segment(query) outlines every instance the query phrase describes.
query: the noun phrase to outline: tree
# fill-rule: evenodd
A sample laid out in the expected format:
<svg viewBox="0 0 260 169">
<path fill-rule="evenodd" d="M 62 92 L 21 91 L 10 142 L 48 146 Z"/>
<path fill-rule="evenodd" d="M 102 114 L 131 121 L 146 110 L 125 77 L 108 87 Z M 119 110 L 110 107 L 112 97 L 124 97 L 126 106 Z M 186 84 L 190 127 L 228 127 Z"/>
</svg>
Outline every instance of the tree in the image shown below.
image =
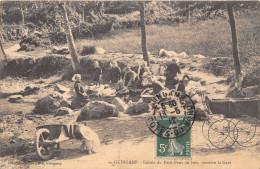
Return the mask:
<svg viewBox="0 0 260 169">
<path fill-rule="evenodd" d="M 238 79 L 239 75 L 240 73 L 241 75 L 241 70 L 239 57 L 238 54 L 237 39 L 236 32 L 235 21 L 232 9 L 233 5 L 233 3 L 231 2 L 227 2 L 227 8 L 229 19 L 230 27 L 231 25 L 232 41 L 233 54 L 235 70 L 236 79 Z"/>
<path fill-rule="evenodd" d="M 60 7 L 63 8 L 63 17 L 65 24 L 65 32 L 67 40 L 69 44 L 69 48 L 71 57 L 72 65 L 74 73 L 80 73 L 80 69 L 81 70 L 79 61 L 78 56 L 75 45 L 71 29 L 69 23 L 67 12 L 66 6 L 66 2 L 64 2 L 63 5 L 59 4 Z"/>
<path fill-rule="evenodd" d="M 3 41 L 2 36 L 0 36 L 0 46 L 1 52 L 6 60 L 7 58 L 6 54 L 3 47 L 2 39 Z M 0 33 L 1 33 L 1 32 L 0 31 Z"/>
<path fill-rule="evenodd" d="M 139 2 L 140 4 L 140 18 L 141 34 L 141 41 L 143 56 L 144 61 L 147 61 L 147 65 L 150 66 L 150 61 L 147 50 L 146 43 L 146 32 L 145 23 L 146 25 L 145 21 L 146 23 L 145 18 L 145 2 Z"/>
</svg>

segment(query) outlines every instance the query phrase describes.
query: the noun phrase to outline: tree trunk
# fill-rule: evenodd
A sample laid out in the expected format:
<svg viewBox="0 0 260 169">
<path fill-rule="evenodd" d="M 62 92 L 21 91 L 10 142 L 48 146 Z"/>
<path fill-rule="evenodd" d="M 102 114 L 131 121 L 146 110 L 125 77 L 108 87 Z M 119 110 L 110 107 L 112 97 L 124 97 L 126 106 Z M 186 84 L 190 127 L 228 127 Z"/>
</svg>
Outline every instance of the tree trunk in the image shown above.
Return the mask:
<svg viewBox="0 0 260 169">
<path fill-rule="evenodd" d="M 21 5 L 20 9 L 22 18 L 21 17 L 22 21 L 22 36 L 24 36 L 24 23 L 25 25 L 24 14 L 23 7 Z"/>
<path fill-rule="evenodd" d="M 83 22 L 85 22 L 85 13 L 84 9 L 85 11 L 85 6 L 83 6 L 83 10 L 82 15 Z"/>
<path fill-rule="evenodd" d="M 66 2 L 64 2 L 63 7 L 63 11 L 64 9 L 63 15 L 65 23 L 65 30 L 67 42 L 69 43 L 69 47 L 71 58 L 73 69 L 74 73 L 80 73 L 80 65 L 76 49 L 72 33 L 69 23 L 66 7 Z"/>
<path fill-rule="evenodd" d="M 141 34 L 141 41 L 143 56 L 144 61 L 147 61 L 147 65 L 150 66 L 150 61 L 147 50 L 146 43 L 146 32 L 145 28 L 146 30 L 145 26 L 146 22 L 145 24 L 145 5 L 144 3 L 146 2 L 140 2 L 140 18 Z"/>
<path fill-rule="evenodd" d="M 236 79 L 238 79 L 239 75 L 241 72 L 240 62 L 238 54 L 237 40 L 235 24 L 235 21 L 232 9 L 233 4 L 231 2 L 227 2 L 227 7 L 229 19 L 230 27 L 231 25 L 232 41 L 233 53 L 234 63 L 235 69 Z"/>
<path fill-rule="evenodd" d="M 7 57 L 3 47 L 3 41 L 1 32 L 0 31 L 1 36 L 0 37 L 0 46 L 1 52 L 3 55 L 6 61 Z"/>
</svg>

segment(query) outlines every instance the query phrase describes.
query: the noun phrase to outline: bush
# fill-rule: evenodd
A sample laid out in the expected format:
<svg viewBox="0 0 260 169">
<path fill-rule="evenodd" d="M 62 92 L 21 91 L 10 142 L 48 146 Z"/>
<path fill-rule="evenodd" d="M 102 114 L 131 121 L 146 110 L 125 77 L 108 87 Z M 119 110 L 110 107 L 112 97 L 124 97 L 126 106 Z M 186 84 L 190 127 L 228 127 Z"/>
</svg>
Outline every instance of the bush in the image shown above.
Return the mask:
<svg viewBox="0 0 260 169">
<path fill-rule="evenodd" d="M 67 43 L 66 36 L 65 32 L 50 32 L 49 35 L 50 40 L 52 44 L 65 44 Z"/>
<path fill-rule="evenodd" d="M 91 46 L 85 45 L 87 46 L 83 46 L 81 51 L 80 54 L 82 56 L 84 56 L 90 54 L 94 54 L 96 51 L 96 47 L 95 46 Z"/>
<path fill-rule="evenodd" d="M 113 22 L 105 19 L 98 21 L 92 24 L 85 22 L 81 23 L 80 28 L 80 35 L 81 39 L 83 37 L 92 37 L 98 34 L 102 34 L 110 32 L 112 29 Z"/>
</svg>

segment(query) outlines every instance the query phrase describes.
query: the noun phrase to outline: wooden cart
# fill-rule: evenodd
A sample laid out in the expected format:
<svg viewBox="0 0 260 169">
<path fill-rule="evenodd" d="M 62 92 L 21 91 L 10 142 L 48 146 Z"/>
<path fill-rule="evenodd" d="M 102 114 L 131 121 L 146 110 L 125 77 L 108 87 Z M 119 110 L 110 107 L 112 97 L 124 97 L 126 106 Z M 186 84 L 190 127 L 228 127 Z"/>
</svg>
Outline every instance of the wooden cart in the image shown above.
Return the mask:
<svg viewBox="0 0 260 169">
<path fill-rule="evenodd" d="M 39 126 L 36 128 L 37 130 L 35 139 L 34 144 L 36 153 L 39 158 L 43 160 L 47 160 L 51 158 L 53 154 L 55 144 L 56 146 L 57 144 L 57 148 L 60 148 L 59 142 L 60 144 L 60 142 L 75 138 L 75 131 L 76 133 L 79 128 L 78 125 L 68 125 L 58 124 L 55 124 L 51 125 L 47 125 Z"/>
</svg>

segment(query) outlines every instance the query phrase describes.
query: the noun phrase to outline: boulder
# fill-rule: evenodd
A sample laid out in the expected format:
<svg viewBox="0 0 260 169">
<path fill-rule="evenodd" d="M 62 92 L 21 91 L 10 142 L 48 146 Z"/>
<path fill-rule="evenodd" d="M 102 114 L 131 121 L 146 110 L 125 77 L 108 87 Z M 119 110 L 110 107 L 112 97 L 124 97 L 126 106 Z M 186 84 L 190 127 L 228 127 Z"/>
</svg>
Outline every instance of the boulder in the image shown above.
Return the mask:
<svg viewBox="0 0 260 169">
<path fill-rule="evenodd" d="M 106 51 L 102 48 L 98 47 L 96 47 L 95 52 L 95 54 L 105 54 Z"/>
<path fill-rule="evenodd" d="M 63 100 L 63 98 L 61 94 L 57 92 L 54 92 L 49 95 L 43 98 L 39 99 L 36 103 L 36 105 L 33 111 L 34 113 L 39 114 L 47 114 L 51 113 L 55 114 L 57 110 L 62 106 L 60 105 Z"/>
<path fill-rule="evenodd" d="M 63 46 L 65 47 L 61 47 L 53 46 L 52 52 L 56 54 L 69 54 L 69 50 L 68 47 Z"/>
<path fill-rule="evenodd" d="M 116 117 L 118 116 L 118 112 L 115 105 L 107 103 L 108 102 L 100 101 L 91 101 L 93 102 L 89 102 L 86 106 L 85 105 L 77 119 L 77 122 L 80 121 L 95 119 L 105 118 L 108 117 Z"/>
<path fill-rule="evenodd" d="M 31 140 L 32 138 L 32 137 L 31 133 L 25 132 L 22 133 L 22 134 L 18 136 L 18 139 L 21 141 Z"/>
<path fill-rule="evenodd" d="M 187 58 L 188 56 L 185 52 L 181 52 L 179 55 L 179 57 Z"/>
<path fill-rule="evenodd" d="M 151 72 L 155 75 L 158 75 L 160 72 L 160 64 L 152 64 L 150 67 Z"/>
<path fill-rule="evenodd" d="M 71 108 L 71 104 L 69 103 L 70 102 L 65 99 L 63 99 L 60 104 L 61 107 L 66 107 Z"/>
<path fill-rule="evenodd" d="M 193 55 L 194 58 L 204 59 L 206 57 L 200 54 L 197 55 Z"/>
<path fill-rule="evenodd" d="M 133 115 L 145 113 L 149 113 L 150 109 L 150 107 L 148 103 L 140 102 L 142 103 L 138 103 L 129 107 L 128 108 L 125 113 L 128 114 Z"/>
<path fill-rule="evenodd" d="M 166 51 L 165 49 L 161 49 L 159 52 L 159 56 L 162 57 L 175 57 L 179 55 L 175 52 L 173 51 Z"/>
<path fill-rule="evenodd" d="M 70 91 L 70 89 L 66 87 L 59 84 L 56 84 L 54 87 L 54 91 L 56 91 L 62 94 L 66 92 Z"/>
<path fill-rule="evenodd" d="M 121 90 L 117 91 L 117 94 L 115 95 L 119 96 L 123 96 L 129 94 L 129 90 L 126 88 L 122 88 Z"/>
<path fill-rule="evenodd" d="M 24 91 L 20 93 L 24 96 L 25 96 L 33 94 L 37 94 L 37 92 L 41 89 L 38 87 L 34 87 L 29 86 L 25 87 Z"/>
<path fill-rule="evenodd" d="M 99 92 L 100 95 L 104 97 L 112 96 L 116 96 L 116 90 L 111 88 L 107 88 Z"/>
<path fill-rule="evenodd" d="M 77 109 L 78 109 L 83 107 L 82 103 L 78 100 L 77 99 L 73 99 L 71 102 L 71 109 L 74 109 L 72 110 Z"/>
<path fill-rule="evenodd" d="M 118 97 L 115 97 L 112 102 L 112 105 L 113 103 L 116 107 L 118 111 L 125 112 L 127 110 L 128 106 L 123 100 Z"/>
<path fill-rule="evenodd" d="M 12 103 L 21 103 L 23 100 L 23 96 L 21 95 L 13 95 L 9 97 L 8 101 Z"/>
<path fill-rule="evenodd" d="M 73 113 L 72 112 L 72 110 L 70 108 L 66 107 L 62 107 L 58 109 L 55 115 L 56 116 L 61 116 L 65 115 Z"/>
</svg>

